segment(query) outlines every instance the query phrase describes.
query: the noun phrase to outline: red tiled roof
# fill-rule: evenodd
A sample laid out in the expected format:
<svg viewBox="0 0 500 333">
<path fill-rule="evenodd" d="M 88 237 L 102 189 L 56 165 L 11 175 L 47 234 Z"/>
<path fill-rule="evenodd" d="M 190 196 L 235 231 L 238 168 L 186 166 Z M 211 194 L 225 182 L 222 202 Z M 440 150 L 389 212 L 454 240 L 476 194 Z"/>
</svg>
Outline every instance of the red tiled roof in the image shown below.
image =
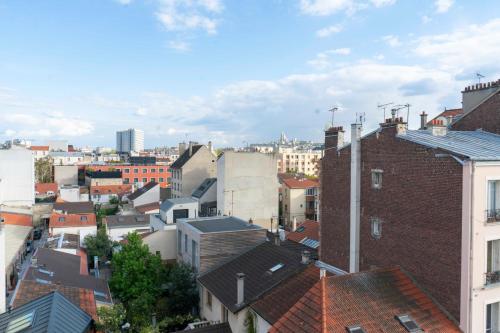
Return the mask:
<svg viewBox="0 0 500 333">
<path fill-rule="evenodd" d="M 49 227 L 52 228 L 78 227 L 96 226 L 96 218 L 95 214 L 64 214 L 52 213 L 50 217 Z M 82 217 L 86 217 L 86 220 L 82 220 Z M 60 220 L 60 218 L 64 218 L 64 221 Z"/>
<path fill-rule="evenodd" d="M 314 221 L 310 220 L 306 220 L 297 227 L 296 231 L 287 234 L 287 239 L 295 242 L 299 243 L 305 238 L 314 240 L 319 241 L 319 222 Z"/>
<path fill-rule="evenodd" d="M 1 215 L 5 222 L 5 224 L 23 226 L 28 226 L 32 227 L 33 225 L 33 216 L 28 214 L 17 213 L 11 212 L 2 212 Z"/>
<path fill-rule="evenodd" d="M 462 108 L 458 108 L 456 109 L 447 109 L 442 112 L 428 122 L 428 124 L 432 122 L 432 120 L 434 120 L 440 117 L 445 117 L 443 118 L 452 117 L 453 119 L 464 114 L 464 112 Z"/>
<path fill-rule="evenodd" d="M 133 192 L 132 191 L 132 186 L 130 185 L 104 185 L 100 186 L 93 186 L 89 189 L 92 195 L 105 194 L 113 194 L 122 195 Z"/>
<path fill-rule="evenodd" d="M 48 191 L 52 191 L 53 193 L 57 193 L 58 189 L 58 185 L 55 183 L 36 183 L 35 186 L 35 191 L 39 193 L 40 194 L 47 194 Z"/>
<path fill-rule="evenodd" d="M 47 151 L 49 150 L 49 146 L 32 146 L 31 145 L 30 150 L 39 151 Z"/>
<path fill-rule="evenodd" d="M 289 188 L 294 189 L 303 189 L 315 187 L 319 187 L 319 182 L 314 180 L 307 179 L 285 178 L 287 179 L 283 179 L 283 184 Z"/>
<path fill-rule="evenodd" d="M 273 327 L 269 332 L 287 332 L 291 330 L 295 332 L 345 332 L 347 327 L 354 325 L 359 325 L 367 332 L 383 332 L 406 333 L 407 331 L 394 316 L 408 314 L 424 332 L 461 332 L 457 326 L 413 281 L 410 277 L 398 268 L 390 268 L 324 278 L 306 293 Z"/>
<path fill-rule="evenodd" d="M 53 291 L 61 292 L 67 299 L 87 313 L 92 316 L 92 318 L 97 319 L 96 304 L 93 290 L 66 286 L 59 284 L 42 284 L 29 280 L 22 280 L 19 285 L 15 297 L 13 305 L 14 308 L 18 307 Z"/>
<path fill-rule="evenodd" d="M 311 265 L 303 271 L 283 282 L 271 290 L 255 303 L 251 305 L 252 309 L 256 312 L 269 323 L 272 325 L 280 319 L 304 294 L 319 281 L 320 276 L 320 272 L 319 268 L 313 265 Z"/>
<path fill-rule="evenodd" d="M 80 257 L 80 274 L 83 275 L 88 275 L 88 259 L 86 250 L 80 249 L 77 252 L 77 253 Z"/>
</svg>

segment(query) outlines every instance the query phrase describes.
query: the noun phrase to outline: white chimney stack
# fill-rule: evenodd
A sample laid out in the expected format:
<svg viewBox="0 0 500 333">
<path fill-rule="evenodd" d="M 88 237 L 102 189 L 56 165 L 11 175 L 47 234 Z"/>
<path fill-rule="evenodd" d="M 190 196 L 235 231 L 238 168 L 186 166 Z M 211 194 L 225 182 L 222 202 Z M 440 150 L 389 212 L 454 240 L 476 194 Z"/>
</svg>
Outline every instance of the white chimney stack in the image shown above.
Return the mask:
<svg viewBox="0 0 500 333">
<path fill-rule="evenodd" d="M 360 236 L 360 202 L 361 180 L 361 138 L 362 124 L 351 124 L 351 169 L 350 192 L 350 253 L 349 257 L 350 263 L 349 269 L 351 273 L 359 272 L 359 258 Z"/>
<path fill-rule="evenodd" d="M 244 300 L 244 284 L 245 274 L 243 273 L 237 273 L 236 278 L 237 276 L 237 304 L 238 306 L 243 304 Z"/>
<path fill-rule="evenodd" d="M 297 220 L 295 216 L 292 221 L 292 232 L 296 231 L 297 227 Z"/>
<path fill-rule="evenodd" d="M 304 264 L 309 264 L 310 260 L 310 251 L 306 250 L 303 250 L 302 253 L 301 263 Z"/>
</svg>

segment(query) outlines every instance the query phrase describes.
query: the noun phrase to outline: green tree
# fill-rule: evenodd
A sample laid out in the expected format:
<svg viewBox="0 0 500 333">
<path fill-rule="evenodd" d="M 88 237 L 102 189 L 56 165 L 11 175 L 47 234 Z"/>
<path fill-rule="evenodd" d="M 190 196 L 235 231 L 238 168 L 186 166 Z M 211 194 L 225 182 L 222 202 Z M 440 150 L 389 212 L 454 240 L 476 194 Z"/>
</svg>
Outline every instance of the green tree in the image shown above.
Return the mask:
<svg viewBox="0 0 500 333">
<path fill-rule="evenodd" d="M 164 269 L 160 257 L 149 252 L 148 246 L 143 244 L 141 239 L 138 234 L 134 232 L 127 235 L 127 244 L 123 245 L 121 251 L 113 255 L 112 262 L 112 276 L 109 282 L 110 287 L 115 297 L 121 300 L 127 311 L 127 316 L 133 327 L 139 328 L 150 323 L 151 315 L 155 308 L 156 300 L 160 294 L 162 277 L 164 273 Z"/>
<path fill-rule="evenodd" d="M 35 177 L 38 183 L 50 183 L 53 181 L 52 178 L 52 171 L 53 163 L 52 158 L 48 157 L 44 157 L 46 158 L 42 158 L 35 161 Z"/>
<path fill-rule="evenodd" d="M 124 307 L 120 304 L 116 304 L 109 307 L 104 306 L 97 309 L 98 320 L 96 324 L 98 330 L 107 333 L 117 333 L 121 332 L 120 329 L 124 322 L 126 317 L 126 313 Z"/>
<path fill-rule="evenodd" d="M 167 274 L 164 295 L 165 308 L 158 309 L 158 313 L 170 316 L 175 315 L 182 315 L 189 314 L 198 305 L 199 299 L 199 294 L 196 281 L 196 276 L 191 267 L 185 264 L 179 263 L 170 267 Z"/>
<path fill-rule="evenodd" d="M 84 238 L 84 242 L 89 258 L 93 258 L 94 256 L 98 256 L 99 260 L 103 261 L 107 261 L 108 258 L 110 258 L 112 249 L 113 243 L 107 234 L 105 228 L 99 228 L 96 235 L 88 235 Z"/>
</svg>

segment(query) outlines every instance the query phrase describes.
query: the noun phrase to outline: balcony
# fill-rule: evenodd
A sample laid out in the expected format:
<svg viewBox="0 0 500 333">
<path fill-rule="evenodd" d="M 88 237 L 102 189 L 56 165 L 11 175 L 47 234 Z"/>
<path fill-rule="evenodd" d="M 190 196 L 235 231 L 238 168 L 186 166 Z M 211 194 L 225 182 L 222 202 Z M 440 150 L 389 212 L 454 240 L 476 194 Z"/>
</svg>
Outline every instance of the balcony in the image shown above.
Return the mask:
<svg viewBox="0 0 500 333">
<path fill-rule="evenodd" d="M 491 223 L 500 222 L 500 209 L 488 209 L 486 212 L 487 219 L 487 223 Z"/>
<path fill-rule="evenodd" d="M 485 273 L 486 279 L 486 280 L 485 284 L 488 285 L 495 284 L 500 282 L 500 271 L 492 271 L 494 272 L 489 272 Z"/>
</svg>

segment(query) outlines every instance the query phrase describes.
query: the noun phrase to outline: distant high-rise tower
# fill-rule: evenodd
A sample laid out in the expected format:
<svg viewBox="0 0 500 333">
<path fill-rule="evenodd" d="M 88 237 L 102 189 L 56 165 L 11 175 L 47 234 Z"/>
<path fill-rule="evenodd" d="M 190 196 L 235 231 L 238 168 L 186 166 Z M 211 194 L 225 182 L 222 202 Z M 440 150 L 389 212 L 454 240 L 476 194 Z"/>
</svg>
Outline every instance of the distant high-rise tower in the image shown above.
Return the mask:
<svg viewBox="0 0 500 333">
<path fill-rule="evenodd" d="M 139 152 L 144 150 L 144 133 L 142 130 L 134 129 L 127 129 L 129 130 L 119 131 L 116 134 L 116 149 L 118 153 L 129 153 L 133 151 Z"/>
</svg>

